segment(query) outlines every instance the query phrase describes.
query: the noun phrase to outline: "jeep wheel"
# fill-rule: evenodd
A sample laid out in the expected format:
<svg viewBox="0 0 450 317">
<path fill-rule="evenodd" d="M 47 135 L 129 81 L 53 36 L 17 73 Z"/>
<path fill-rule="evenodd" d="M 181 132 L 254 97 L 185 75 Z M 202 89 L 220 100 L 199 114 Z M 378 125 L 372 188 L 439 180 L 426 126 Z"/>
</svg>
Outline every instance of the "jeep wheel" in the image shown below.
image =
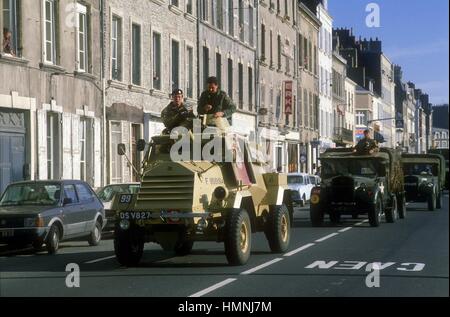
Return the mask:
<svg viewBox="0 0 450 317">
<path fill-rule="evenodd" d="M 315 204 L 311 204 L 310 207 L 310 215 L 311 223 L 313 227 L 320 227 L 323 225 L 324 219 L 324 213 L 321 209 L 319 205 Z"/>
<path fill-rule="evenodd" d="M 369 222 L 372 227 L 378 227 L 380 223 L 382 210 L 381 200 L 378 198 L 375 204 L 372 205 L 369 209 L 368 214 Z"/>
<path fill-rule="evenodd" d="M 226 257 L 230 265 L 244 265 L 248 260 L 250 256 L 251 246 L 251 225 L 249 215 L 245 209 L 234 209 L 229 212 L 226 223 L 225 248 Z"/>
<path fill-rule="evenodd" d="M 90 246 L 96 246 L 100 243 L 102 236 L 102 226 L 100 222 L 98 221 L 97 221 L 93 230 L 90 234 L 88 238 L 88 242 Z"/>
<path fill-rule="evenodd" d="M 430 211 L 434 211 L 436 208 L 436 195 L 433 189 L 433 192 L 429 195 L 428 200 L 428 210 Z"/>
<path fill-rule="evenodd" d="M 114 245 L 114 249 L 116 257 L 119 263 L 124 266 L 135 266 L 139 263 L 141 259 L 143 254 L 144 242 L 140 235 L 132 229 L 125 231 L 118 229 L 115 230 Z"/>
<path fill-rule="evenodd" d="M 399 218 L 402 219 L 406 218 L 406 202 L 405 195 L 403 194 L 401 194 L 397 196 L 397 207 Z"/>
<path fill-rule="evenodd" d="M 54 224 L 50 229 L 50 230 L 47 237 L 46 244 L 46 248 L 48 253 L 50 254 L 54 254 L 58 251 L 60 239 L 60 231 L 58 226 Z"/>
<path fill-rule="evenodd" d="M 437 198 L 436 203 L 436 207 L 437 209 L 441 209 L 442 207 L 442 192 L 439 192 Z"/>
<path fill-rule="evenodd" d="M 177 256 L 185 256 L 191 253 L 193 246 L 194 242 L 192 241 L 183 241 L 183 242 L 179 244 L 176 246 L 174 251 Z"/>
<path fill-rule="evenodd" d="M 388 223 L 394 223 L 398 218 L 397 200 L 396 196 L 393 196 L 391 203 L 391 205 L 388 209 L 387 207 L 385 213 L 386 221 Z"/>
<path fill-rule="evenodd" d="M 267 239 L 269 243 L 270 248 L 273 253 L 281 253 L 286 251 L 289 245 L 290 237 L 290 218 L 289 213 L 287 208 L 284 204 L 280 206 L 274 206 L 270 212 L 268 220 L 266 224 L 265 233 Z"/>
</svg>

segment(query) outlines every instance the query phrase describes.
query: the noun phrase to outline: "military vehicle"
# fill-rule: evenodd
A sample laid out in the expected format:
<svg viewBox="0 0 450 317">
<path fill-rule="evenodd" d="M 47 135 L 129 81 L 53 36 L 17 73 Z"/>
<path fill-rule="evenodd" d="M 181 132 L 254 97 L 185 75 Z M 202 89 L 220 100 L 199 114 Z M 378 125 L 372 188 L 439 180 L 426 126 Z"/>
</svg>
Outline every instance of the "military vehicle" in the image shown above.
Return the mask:
<svg viewBox="0 0 450 317">
<path fill-rule="evenodd" d="M 445 160 L 445 178 L 444 189 L 449 189 L 449 149 L 429 149 L 428 152 L 430 154 L 439 154 L 443 156 Z"/>
<path fill-rule="evenodd" d="M 331 221 L 335 223 L 339 222 L 341 215 L 348 214 L 356 218 L 361 214 L 368 214 L 369 222 L 372 227 L 379 226 L 383 213 L 387 222 L 392 223 L 398 218 L 404 218 L 406 212 L 402 173 L 400 161 L 400 153 L 396 150 L 385 148 L 378 149 L 371 154 L 367 153 L 363 154 L 357 153 L 350 148 L 327 149 L 321 156 L 321 172 L 322 184 L 313 188 L 311 192 L 310 217 L 313 226 L 321 226 L 324 221 L 324 215 L 329 214 Z"/>
<path fill-rule="evenodd" d="M 416 202 L 427 202 L 429 212 L 436 209 L 440 209 L 442 205 L 442 192 L 445 181 L 445 159 L 442 155 L 436 154 L 406 154 L 405 152 L 402 156 L 402 162 L 404 174 L 404 183 L 407 201 Z"/>
<path fill-rule="evenodd" d="M 249 258 L 252 244 L 252 232 L 265 232 L 271 252 L 278 253 L 286 251 L 290 240 L 290 228 L 293 221 L 293 211 L 286 174 L 272 173 L 265 172 L 266 164 L 257 148 L 237 134 L 230 132 L 227 120 L 222 118 L 214 119 L 209 115 L 204 117 L 202 131 L 189 131 L 189 135 L 180 135 L 174 140 L 168 135 L 154 136 L 149 144 L 145 146 L 145 141 L 139 141 L 139 149 L 147 147 L 143 165 L 140 190 L 137 194 L 127 194 L 117 195 L 113 207 L 116 213 L 114 248 L 118 262 L 126 266 L 138 265 L 142 256 L 145 241 L 159 243 L 164 250 L 171 251 L 180 256 L 190 254 L 194 241 L 209 241 L 224 242 L 226 257 L 230 265 L 244 265 Z M 171 156 L 177 143 L 184 138 L 188 138 L 187 147 L 193 150 L 193 155 L 186 160 L 174 160 Z M 195 148 L 210 152 L 212 141 L 216 146 L 213 151 L 217 156 L 215 160 L 195 156 Z M 204 131 L 205 126 L 217 126 L 215 132 L 207 136 Z M 220 154 L 220 146 L 224 153 L 231 154 L 231 160 L 220 160 L 227 154 Z M 124 152 L 123 145 L 119 145 L 120 153 Z"/>
</svg>

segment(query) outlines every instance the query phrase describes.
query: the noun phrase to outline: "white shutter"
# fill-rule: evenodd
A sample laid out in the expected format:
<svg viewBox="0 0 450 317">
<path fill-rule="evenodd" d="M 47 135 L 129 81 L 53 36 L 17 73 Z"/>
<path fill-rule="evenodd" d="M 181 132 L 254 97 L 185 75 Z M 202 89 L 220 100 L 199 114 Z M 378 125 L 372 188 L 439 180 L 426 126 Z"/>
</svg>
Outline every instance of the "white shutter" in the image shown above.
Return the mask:
<svg viewBox="0 0 450 317">
<path fill-rule="evenodd" d="M 72 136 L 71 132 L 72 128 L 72 115 L 68 113 L 63 113 L 63 121 L 62 125 L 63 137 L 62 144 L 63 142 L 63 179 L 72 179 L 72 146 L 71 148 L 72 140 Z"/>
<path fill-rule="evenodd" d="M 121 122 L 122 132 L 122 143 L 124 143 L 126 147 L 126 154 L 129 159 L 131 155 L 130 150 L 130 122 L 124 121 Z M 122 181 L 125 182 L 130 182 L 131 180 L 131 168 L 129 165 L 128 161 L 124 156 L 122 159 L 123 174 Z"/>
<path fill-rule="evenodd" d="M 38 169 L 39 173 L 38 179 L 43 180 L 47 179 L 48 174 L 47 167 L 47 112 L 44 110 L 37 110 L 37 126 L 38 132 L 37 130 L 38 138 L 37 136 L 38 142 Z"/>
<path fill-rule="evenodd" d="M 80 148 L 79 127 L 80 117 L 77 115 L 72 115 L 72 131 L 71 129 L 72 135 L 72 169 L 73 173 L 72 175 L 73 179 L 80 179 Z"/>
<path fill-rule="evenodd" d="M 96 188 L 101 187 L 101 177 L 102 173 L 101 154 L 101 121 L 99 118 L 95 118 L 94 121 L 94 176 L 94 187 Z"/>
</svg>

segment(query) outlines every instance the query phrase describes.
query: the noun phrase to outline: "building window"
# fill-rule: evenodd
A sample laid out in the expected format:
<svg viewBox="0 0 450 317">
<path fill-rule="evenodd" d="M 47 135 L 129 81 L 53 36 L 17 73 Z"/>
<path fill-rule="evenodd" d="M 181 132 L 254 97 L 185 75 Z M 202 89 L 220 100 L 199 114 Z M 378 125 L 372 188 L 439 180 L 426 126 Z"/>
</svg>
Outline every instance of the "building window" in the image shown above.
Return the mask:
<svg viewBox="0 0 450 317">
<path fill-rule="evenodd" d="M 2 53 L 9 54 L 15 56 L 21 56 L 20 33 L 20 14 L 21 2 L 18 0 L 2 0 L 3 4 L 2 18 L 3 24 L 1 30 L 8 32 L 10 32 L 11 36 L 8 45 L 5 45 L 4 39 L 2 36 Z M 2 33 L 3 37 L 6 34 Z"/>
<path fill-rule="evenodd" d="M 87 12 L 87 7 L 78 3 L 77 6 L 77 28 L 78 34 L 77 38 L 78 58 L 78 71 L 82 72 L 86 72 L 88 69 L 88 50 L 89 52 L 88 43 L 88 29 Z"/>
<path fill-rule="evenodd" d="M 209 10 L 208 4 L 208 0 L 202 0 L 202 7 L 201 5 L 202 12 L 201 10 L 202 14 L 202 20 L 204 21 L 208 21 L 209 16 L 208 13 L 208 8 Z"/>
<path fill-rule="evenodd" d="M 187 13 L 192 15 L 193 13 L 193 4 L 192 0 L 187 0 L 186 3 L 186 11 Z"/>
<path fill-rule="evenodd" d="M 205 46 L 203 48 L 203 83 L 205 88 L 207 86 L 206 83 L 209 76 L 209 48 Z"/>
<path fill-rule="evenodd" d="M 298 97 L 297 101 L 298 105 L 298 122 L 299 126 L 302 126 L 303 124 L 303 119 L 302 114 L 303 110 L 302 106 L 303 102 L 302 95 L 302 89 L 300 89 L 298 93 Z"/>
<path fill-rule="evenodd" d="M 193 66 L 194 60 L 194 50 L 193 48 L 188 46 L 187 49 L 187 76 L 186 89 L 187 97 L 192 98 L 193 98 L 194 84 L 194 64 Z"/>
<path fill-rule="evenodd" d="M 179 42 L 174 40 L 172 40 L 171 51 L 171 72 L 172 90 L 180 88 L 179 86 L 180 84 L 179 77 Z"/>
<path fill-rule="evenodd" d="M 111 132 L 111 183 L 118 183 L 122 182 L 122 177 L 123 173 L 122 168 L 122 157 L 117 154 L 117 148 L 118 144 L 122 143 L 122 139 L 121 122 L 110 122 Z"/>
<path fill-rule="evenodd" d="M 313 55 L 314 61 L 314 75 L 318 75 L 318 55 L 317 46 L 314 46 L 314 57 Z"/>
<path fill-rule="evenodd" d="M 233 0 L 228 0 L 228 31 L 229 35 L 234 36 L 234 7 Z"/>
<path fill-rule="evenodd" d="M 279 34 L 277 37 L 277 64 L 278 70 L 281 70 L 282 66 L 282 57 L 281 59 L 282 53 L 282 46 L 281 37 Z"/>
<path fill-rule="evenodd" d="M 216 53 L 216 78 L 218 79 L 219 87 L 221 87 L 222 81 L 222 58 L 220 53 Z"/>
<path fill-rule="evenodd" d="M 80 179 L 86 181 L 86 162 L 87 160 L 86 155 L 87 127 L 87 122 L 85 118 L 80 118 L 79 124 L 79 128 L 80 156 Z"/>
<path fill-rule="evenodd" d="M 273 32 L 274 31 L 270 30 L 270 66 L 273 67 Z"/>
<path fill-rule="evenodd" d="M 265 48 L 266 42 L 266 29 L 264 24 L 261 24 L 261 60 L 264 61 L 265 61 L 266 57 L 266 46 Z"/>
<path fill-rule="evenodd" d="M 303 107 L 304 113 L 303 111 L 304 117 L 304 118 L 303 122 L 305 127 L 309 127 L 308 106 L 309 108 L 308 97 L 308 92 L 305 88 L 304 93 L 304 100 Z"/>
<path fill-rule="evenodd" d="M 233 98 L 233 63 L 232 59 L 229 58 L 228 61 L 228 95 L 231 97 L 229 98 Z"/>
<path fill-rule="evenodd" d="M 242 109 L 243 109 L 244 97 L 244 93 L 243 74 L 243 65 L 242 63 L 238 63 L 238 85 L 239 91 L 238 96 L 239 108 Z"/>
<path fill-rule="evenodd" d="M 57 12 L 55 7 L 56 5 L 54 0 L 44 0 L 44 25 L 45 23 L 44 30 L 44 61 L 47 63 L 56 64 L 56 12 Z"/>
<path fill-rule="evenodd" d="M 174 6 L 178 7 L 179 5 L 179 0 L 171 0 L 171 5 Z"/>
<path fill-rule="evenodd" d="M 122 19 L 116 16 L 112 16 L 111 39 L 111 74 L 113 80 L 122 81 Z"/>
<path fill-rule="evenodd" d="M 254 8 L 251 6 L 249 6 L 249 12 L 248 10 L 249 18 L 249 43 L 253 48 L 254 44 Z"/>
<path fill-rule="evenodd" d="M 308 40 L 305 36 L 304 38 L 303 45 L 303 63 L 304 67 L 306 70 L 310 70 L 308 60 L 309 62 L 308 53 Z"/>
<path fill-rule="evenodd" d="M 47 179 L 59 179 L 59 147 L 60 149 L 59 142 L 60 138 L 59 135 L 60 131 L 59 126 L 59 117 L 57 113 L 48 112 L 47 115 Z"/>
<path fill-rule="evenodd" d="M 238 12 L 239 12 L 238 16 L 239 32 L 239 37 L 242 42 L 246 41 L 245 40 L 245 30 L 244 11 L 244 2 L 243 0 L 239 0 L 238 7 Z"/>
<path fill-rule="evenodd" d="M 223 0 L 217 0 L 213 1 L 217 3 L 215 3 L 216 7 L 215 6 L 216 14 L 216 25 L 218 29 L 222 30 L 224 29 L 223 16 L 224 15 L 223 10 Z"/>
<path fill-rule="evenodd" d="M 141 137 L 141 126 L 138 124 L 132 124 L 131 127 L 131 157 L 133 164 L 133 166 L 139 171 L 137 172 L 133 167 L 132 172 L 132 182 L 139 182 L 140 180 L 139 174 L 140 170 L 141 162 L 141 157 L 140 152 L 137 151 L 137 141 L 142 138 Z"/>
<path fill-rule="evenodd" d="M 162 68 L 161 63 L 161 34 L 157 33 L 153 33 L 153 53 L 152 51 L 153 59 L 153 89 L 162 90 L 161 71 Z"/>
<path fill-rule="evenodd" d="M 133 23 L 132 26 L 132 84 L 139 86 L 141 85 L 141 26 Z"/>
<path fill-rule="evenodd" d="M 248 95 L 249 111 L 253 111 L 253 73 L 253 69 L 250 67 L 248 67 Z"/>
</svg>

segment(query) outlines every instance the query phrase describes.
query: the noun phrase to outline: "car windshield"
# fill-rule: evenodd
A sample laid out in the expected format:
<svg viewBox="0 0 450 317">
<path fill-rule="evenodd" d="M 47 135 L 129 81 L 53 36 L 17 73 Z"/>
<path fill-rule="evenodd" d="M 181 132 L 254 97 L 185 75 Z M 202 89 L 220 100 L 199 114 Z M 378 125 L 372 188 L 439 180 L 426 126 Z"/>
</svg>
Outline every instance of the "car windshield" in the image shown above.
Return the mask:
<svg viewBox="0 0 450 317">
<path fill-rule="evenodd" d="M 12 185 L 8 186 L 3 195 L 0 201 L 0 206 L 32 205 L 46 205 L 51 206 L 55 205 L 59 202 L 60 196 L 60 190 L 61 188 L 59 184 L 51 183 L 27 183 L 25 184 L 20 184 Z"/>
<path fill-rule="evenodd" d="M 303 180 L 303 176 L 288 176 L 288 184 L 303 184 L 304 182 Z"/>
<path fill-rule="evenodd" d="M 358 176 L 373 177 L 377 175 L 377 171 L 380 165 L 378 161 L 374 160 L 366 159 L 336 159 L 332 160 L 322 160 L 322 178 L 329 178 L 340 175 L 351 176 Z"/>
<path fill-rule="evenodd" d="M 316 184 L 317 182 L 316 183 L 316 178 L 314 176 L 310 176 L 309 179 L 310 179 L 310 183 L 312 184 Z"/>
<path fill-rule="evenodd" d="M 117 193 L 133 194 L 137 193 L 140 187 L 141 186 L 137 184 L 133 185 L 128 185 L 124 184 L 126 185 L 112 185 L 104 187 L 98 194 L 99 199 L 103 202 L 110 202 L 114 197 Z"/>
<path fill-rule="evenodd" d="M 403 166 L 404 174 L 407 175 L 438 175 L 438 164 L 422 163 L 404 163 Z"/>
</svg>

